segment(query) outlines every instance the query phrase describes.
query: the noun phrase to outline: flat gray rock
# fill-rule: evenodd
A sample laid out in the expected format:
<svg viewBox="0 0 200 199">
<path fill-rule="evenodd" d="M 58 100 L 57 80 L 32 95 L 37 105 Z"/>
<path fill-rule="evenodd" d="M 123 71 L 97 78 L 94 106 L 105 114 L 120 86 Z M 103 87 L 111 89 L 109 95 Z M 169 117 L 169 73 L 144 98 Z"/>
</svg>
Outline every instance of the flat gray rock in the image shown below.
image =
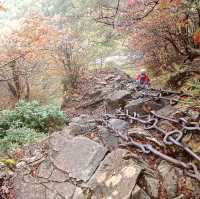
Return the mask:
<svg viewBox="0 0 200 199">
<path fill-rule="evenodd" d="M 114 129 L 117 131 L 119 131 L 124 134 L 127 134 L 128 132 L 129 127 L 129 123 L 125 121 L 120 119 L 115 119 L 113 118 L 109 120 L 109 123 L 112 127 Z"/>
<path fill-rule="evenodd" d="M 53 182 L 51 183 L 47 183 L 46 186 L 47 187 L 46 190 L 46 199 L 63 198 L 68 199 L 72 199 L 73 196 L 75 192 L 76 188 L 75 186 L 67 182 L 59 183 Z"/>
<path fill-rule="evenodd" d="M 24 175 L 21 171 L 20 174 L 19 172 L 14 180 L 14 188 L 16 199 L 45 199 L 46 188 L 40 184 L 39 184 L 37 180 L 32 177 L 28 175 Z"/>
<path fill-rule="evenodd" d="M 106 128 L 102 126 L 99 127 L 99 132 L 105 143 L 104 143 L 107 147 L 113 149 L 111 148 L 115 148 L 118 147 L 119 141 L 119 137 L 116 136 L 112 133 Z"/>
<path fill-rule="evenodd" d="M 142 168 L 137 165 L 134 161 L 130 159 L 128 160 L 124 160 L 123 158 L 128 152 L 127 150 L 123 149 L 116 149 L 118 150 L 112 152 L 112 153 L 108 154 L 102 163 L 88 183 L 87 186 L 91 188 L 94 193 L 92 197 L 92 199 L 108 198 L 117 199 L 126 199 L 130 198 L 133 189 L 137 181 L 138 177 L 141 172 Z"/>
<path fill-rule="evenodd" d="M 59 182 L 64 182 L 69 179 L 69 176 L 63 172 L 54 167 L 54 165 L 48 160 L 46 160 L 42 162 L 39 167 L 37 172 L 37 176 L 44 180 L 44 182 L 46 178 L 47 179 L 50 181 Z"/>
<path fill-rule="evenodd" d="M 96 169 L 97 168 L 104 157 L 107 151 L 107 149 L 101 145 L 87 138 L 83 137 L 76 137 L 70 140 L 65 139 L 62 137 L 57 136 L 50 140 L 51 146 L 51 150 L 50 152 L 51 156 L 51 160 L 57 168 L 68 173 L 70 177 L 77 178 L 75 179 L 80 180 L 87 181 L 92 176 Z"/>
<path fill-rule="evenodd" d="M 83 199 L 83 197 L 81 198 L 82 194 L 81 189 L 76 187 L 76 186 L 68 182 L 61 182 L 61 178 L 58 182 L 57 180 L 59 176 L 55 176 L 55 180 L 50 177 L 46 176 L 47 177 L 46 179 L 38 177 L 34 177 L 28 174 L 27 175 L 25 171 L 20 171 L 16 173 L 16 177 L 14 179 L 14 191 L 17 199 L 64 199 L 62 198 L 68 199 Z"/>
</svg>

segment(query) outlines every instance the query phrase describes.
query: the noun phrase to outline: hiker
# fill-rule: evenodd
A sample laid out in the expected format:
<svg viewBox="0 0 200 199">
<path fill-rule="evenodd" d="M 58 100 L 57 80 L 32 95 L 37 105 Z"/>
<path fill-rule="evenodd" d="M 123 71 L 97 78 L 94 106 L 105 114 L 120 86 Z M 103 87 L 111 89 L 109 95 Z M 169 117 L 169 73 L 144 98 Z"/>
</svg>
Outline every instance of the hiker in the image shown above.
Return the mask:
<svg viewBox="0 0 200 199">
<path fill-rule="evenodd" d="M 148 75 L 147 74 L 145 69 L 141 69 L 140 73 L 136 78 L 136 80 L 138 87 L 143 88 L 148 88 L 150 85 L 150 79 Z"/>
</svg>

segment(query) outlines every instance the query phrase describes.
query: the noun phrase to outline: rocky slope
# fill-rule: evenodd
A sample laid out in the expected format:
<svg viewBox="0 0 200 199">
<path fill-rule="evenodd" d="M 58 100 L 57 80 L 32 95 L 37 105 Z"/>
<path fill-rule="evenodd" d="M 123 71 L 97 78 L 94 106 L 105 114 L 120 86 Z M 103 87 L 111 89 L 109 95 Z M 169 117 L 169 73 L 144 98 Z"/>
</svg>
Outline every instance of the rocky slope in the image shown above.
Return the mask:
<svg viewBox="0 0 200 199">
<path fill-rule="evenodd" d="M 26 147 L 24 156 L 18 163 L 13 177 L 12 175 L 12 189 L 7 190 L 11 198 L 22 199 L 112 199 L 117 199 L 180 198 L 200 198 L 199 177 L 199 173 L 191 167 L 184 169 L 184 164 L 178 166 L 152 153 L 144 153 L 147 149 L 132 143 L 148 144 L 158 151 L 176 160 L 179 160 L 186 164 L 190 162 L 194 163 L 199 167 L 199 162 L 186 153 L 180 146 L 169 145 L 163 140 L 163 136 L 154 129 L 149 129 L 153 122 L 146 122 L 146 126 L 141 123 L 147 121 L 154 121 L 156 117 L 153 117 L 151 111 L 154 110 L 156 114 L 167 117 L 167 119 L 162 119 L 157 117 L 159 128 L 164 128 L 166 132 L 171 132 L 176 129 L 184 132 L 183 140 L 179 141 L 176 134 L 173 138 L 190 147 L 199 155 L 199 138 L 198 132 L 200 131 L 198 124 L 199 120 L 199 113 L 181 106 L 176 102 L 182 97 L 176 93 L 170 93 L 166 91 L 138 91 L 130 78 L 126 75 L 117 71 L 101 71 L 91 76 L 87 79 L 86 88 L 84 83 L 68 98 L 63 105 L 66 111 L 71 111 L 71 115 L 74 116 L 69 126 L 62 130 L 51 135 L 46 139 L 36 145 Z M 175 119 L 179 118 L 182 122 L 178 123 L 169 121 L 169 117 Z M 188 120 L 186 125 L 183 121 Z M 135 115 L 136 112 L 141 115 Z"/>
</svg>

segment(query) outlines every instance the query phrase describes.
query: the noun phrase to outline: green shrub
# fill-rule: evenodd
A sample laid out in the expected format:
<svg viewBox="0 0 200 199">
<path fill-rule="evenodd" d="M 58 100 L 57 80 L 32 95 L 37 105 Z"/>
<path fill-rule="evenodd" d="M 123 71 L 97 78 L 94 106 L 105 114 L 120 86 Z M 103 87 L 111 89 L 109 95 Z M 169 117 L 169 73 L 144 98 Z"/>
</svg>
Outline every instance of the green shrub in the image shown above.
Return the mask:
<svg viewBox="0 0 200 199">
<path fill-rule="evenodd" d="M 23 147 L 25 145 L 35 143 L 43 138 L 45 138 L 45 134 L 43 133 L 36 132 L 35 130 L 23 127 L 24 128 L 18 128 L 16 129 L 12 128 L 6 131 L 6 136 L 4 136 L 4 138 L 0 140 L 0 151 L 3 153 L 11 153 L 15 151 L 15 149 Z"/>
<path fill-rule="evenodd" d="M 64 112 L 60 111 L 58 107 L 54 106 L 55 105 L 42 106 L 37 102 L 36 101 L 30 102 L 20 101 L 22 102 L 19 102 L 15 109 L 16 110 L 10 110 L 2 111 L 0 119 L 0 132 L 1 137 L 5 136 L 7 130 L 11 128 L 20 128 L 24 127 L 28 128 L 33 129 L 40 132 L 48 133 L 49 130 L 56 130 L 60 127 L 69 122 L 69 118 L 66 116 Z"/>
</svg>

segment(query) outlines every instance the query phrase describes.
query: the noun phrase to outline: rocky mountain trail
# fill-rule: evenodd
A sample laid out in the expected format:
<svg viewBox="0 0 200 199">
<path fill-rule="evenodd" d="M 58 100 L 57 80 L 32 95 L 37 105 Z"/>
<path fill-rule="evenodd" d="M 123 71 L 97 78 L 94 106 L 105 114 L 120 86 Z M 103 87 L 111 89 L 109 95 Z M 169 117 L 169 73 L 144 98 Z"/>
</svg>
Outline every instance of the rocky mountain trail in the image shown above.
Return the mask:
<svg viewBox="0 0 200 199">
<path fill-rule="evenodd" d="M 198 169 L 199 165 L 199 161 L 192 156 L 188 151 L 187 147 L 193 151 L 198 156 L 200 154 L 199 147 L 199 113 L 190 108 L 184 107 L 179 103 L 171 103 L 172 98 L 178 99 L 181 95 L 160 90 L 138 90 L 134 84 L 132 79 L 125 74 L 116 70 L 108 71 L 103 70 L 93 75 L 91 73 L 88 78 L 82 79 L 83 83 L 76 88 L 69 102 L 63 105 L 65 111 L 70 113 L 72 118 L 70 124 L 61 131 L 53 133 L 49 137 L 34 145 L 25 147 L 23 157 L 18 161 L 14 172 L 9 177 L 9 181 L 4 181 L 12 183 L 5 192 L 2 187 L 8 187 L 3 184 L 1 185 L 2 199 L 5 194 L 11 198 L 22 199 L 114 199 L 133 199 L 164 198 L 168 199 L 187 198 L 200 198 L 200 175 Z M 164 136 L 162 132 L 166 133 Z"/>
</svg>

